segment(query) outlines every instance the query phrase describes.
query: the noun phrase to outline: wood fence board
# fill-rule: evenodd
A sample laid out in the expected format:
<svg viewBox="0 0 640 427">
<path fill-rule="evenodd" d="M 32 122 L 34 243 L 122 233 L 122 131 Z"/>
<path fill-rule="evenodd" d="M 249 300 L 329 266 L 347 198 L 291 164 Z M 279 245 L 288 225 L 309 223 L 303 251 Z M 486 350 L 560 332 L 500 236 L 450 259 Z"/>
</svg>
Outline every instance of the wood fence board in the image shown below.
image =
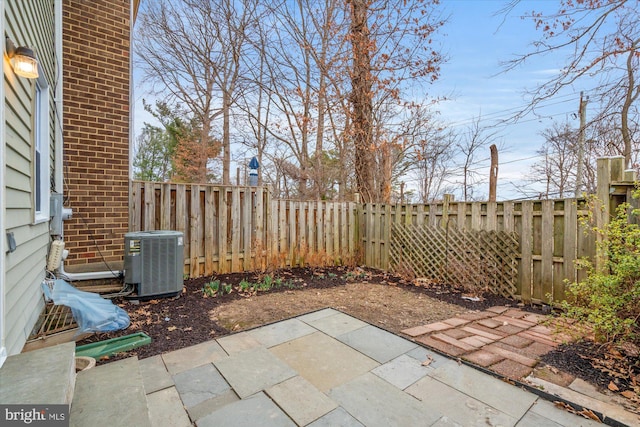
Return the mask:
<svg viewBox="0 0 640 427">
<path fill-rule="evenodd" d="M 171 203 L 172 199 L 171 194 L 171 183 L 164 183 L 160 185 L 161 199 L 161 212 L 160 221 L 162 230 L 172 230 L 171 223 L 171 216 L 172 210 Z"/>
<path fill-rule="evenodd" d="M 142 187 L 143 189 L 142 183 L 133 183 L 131 191 L 129 205 L 130 209 L 129 218 L 129 231 L 142 231 L 141 216 L 141 209 L 142 211 L 141 203 L 142 199 L 141 197 Z"/>
<path fill-rule="evenodd" d="M 529 201 L 522 202 L 521 225 L 520 243 L 521 261 L 521 267 L 519 275 L 519 290 L 521 297 L 524 302 L 531 302 L 532 260 L 532 237 L 533 215 L 533 202 Z"/>
<path fill-rule="evenodd" d="M 143 224 L 145 230 L 156 230 L 155 223 L 155 198 L 154 183 L 146 182 L 144 185 L 144 217 Z"/>
<path fill-rule="evenodd" d="M 240 227 L 242 231 L 242 238 L 243 242 L 241 250 L 243 258 L 242 262 L 243 266 L 243 270 L 247 271 L 253 269 L 253 263 L 251 258 L 253 221 L 252 220 L 252 192 L 250 188 L 245 188 L 240 194 L 242 201 L 242 222 Z"/>
<path fill-rule="evenodd" d="M 563 254 L 564 264 L 563 279 L 568 280 L 570 284 L 576 280 L 576 273 L 575 262 L 577 254 L 577 246 L 578 236 L 580 232 L 578 227 L 577 204 L 577 199 L 571 199 L 565 203 L 564 210 L 565 214 L 563 217 L 564 222 L 563 247 Z M 562 289 L 554 290 L 554 300 L 559 301 L 563 300 L 565 296 L 564 282 Z"/>
<path fill-rule="evenodd" d="M 191 185 L 190 198 L 189 238 L 190 247 L 189 249 L 190 269 L 190 277 L 199 277 L 199 238 L 198 233 L 199 229 L 200 207 L 200 195 L 199 186 L 197 185 Z"/>
<path fill-rule="evenodd" d="M 542 261 L 541 265 L 542 273 L 542 284 L 541 295 L 535 296 L 541 300 L 549 301 L 547 295 L 553 295 L 553 272 L 554 236 L 554 200 L 545 200 L 540 203 L 542 203 L 542 233 L 541 249 Z"/>
<path fill-rule="evenodd" d="M 218 263 L 219 265 L 218 270 L 222 273 L 232 272 L 229 264 L 227 255 L 228 253 L 229 224 L 228 219 L 229 218 L 228 205 L 229 201 L 228 196 L 228 192 L 226 188 L 222 188 L 219 193 L 218 204 L 218 213 L 219 217 L 218 226 L 218 233 L 219 239 L 218 243 L 219 249 L 218 255 L 219 259 Z"/>
<path fill-rule="evenodd" d="M 214 272 L 214 257 L 217 255 L 215 251 L 215 202 L 214 204 L 215 195 L 212 187 L 207 186 L 205 189 L 205 203 L 204 226 L 204 276 L 211 276 Z"/>
<path fill-rule="evenodd" d="M 240 256 L 241 234 L 241 214 L 240 191 L 239 187 L 234 187 L 231 192 L 231 222 L 230 226 L 231 230 L 231 271 L 241 271 Z"/>
</svg>

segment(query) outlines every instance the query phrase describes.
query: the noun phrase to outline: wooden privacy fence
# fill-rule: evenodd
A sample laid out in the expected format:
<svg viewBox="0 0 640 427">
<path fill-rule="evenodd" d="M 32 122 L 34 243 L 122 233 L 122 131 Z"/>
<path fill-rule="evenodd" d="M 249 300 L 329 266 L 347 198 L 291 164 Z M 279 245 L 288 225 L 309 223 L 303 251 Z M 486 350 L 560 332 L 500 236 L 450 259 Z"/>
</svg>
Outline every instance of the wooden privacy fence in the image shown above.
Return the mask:
<svg viewBox="0 0 640 427">
<path fill-rule="evenodd" d="M 481 287 L 487 284 L 496 292 L 530 302 L 560 301 L 565 298 L 565 284 L 581 278 L 584 272 L 575 270 L 575 261 L 580 258 L 603 259 L 595 244 L 601 237 L 582 221 L 590 212 L 584 199 L 571 198 L 539 201 L 458 202 L 447 196 L 443 202 L 428 204 L 387 204 L 343 202 L 273 200 L 267 187 L 252 187 L 140 182 L 133 180 L 130 194 L 129 231 L 140 231 L 165 229 L 183 231 L 185 238 L 185 273 L 192 277 L 275 267 L 352 263 L 358 262 L 373 268 L 400 271 L 408 267 L 413 274 L 462 283 L 466 281 Z M 597 199 L 604 201 L 601 207 L 593 211 L 593 218 L 600 227 L 606 224 L 616 205 L 630 199 L 636 174 L 624 170 L 624 159 L 616 157 L 598 159 Z"/>
<path fill-rule="evenodd" d="M 447 229 L 451 233 L 492 232 L 497 236 L 490 242 L 485 238 L 486 247 L 479 242 L 467 247 L 457 246 L 458 251 L 470 251 L 467 257 L 471 260 L 480 258 L 480 252 L 490 250 L 497 252 L 514 252 L 517 274 L 512 285 L 501 283 L 494 291 L 528 301 L 544 301 L 549 293 L 556 299 L 564 299 L 564 279 L 574 281 L 576 272 L 574 262 L 580 256 L 593 256 L 595 252 L 595 242 L 593 234 L 585 234 L 578 218 L 587 214 L 583 200 L 571 199 L 560 200 L 501 202 L 455 202 L 448 200 L 444 202 L 424 205 L 366 205 L 363 211 L 363 223 L 376 225 L 366 228 L 363 238 L 366 264 L 373 267 L 395 271 L 404 267 L 395 256 L 392 243 L 403 227 L 428 227 L 441 246 L 445 244 Z M 440 263 L 431 263 L 432 270 L 424 269 L 417 272 L 435 280 L 441 280 Z M 433 246 L 419 253 L 428 258 L 433 256 Z M 504 232 L 504 241 L 496 237 Z M 507 241 L 506 236 L 512 236 L 513 243 Z M 413 247 L 402 251 L 417 251 Z M 500 275 L 512 277 L 506 271 Z M 505 263 L 511 265 L 511 261 L 505 259 Z M 495 276 L 488 281 L 495 282 Z M 435 229 L 443 230 L 436 234 Z"/>
<path fill-rule="evenodd" d="M 590 214 L 590 208 L 583 198 L 571 198 L 551 200 L 491 202 L 457 202 L 447 197 L 441 203 L 400 205 L 365 204 L 361 213 L 361 237 L 364 250 L 364 261 L 367 266 L 401 272 L 406 267 L 409 252 L 419 269 L 409 273 L 422 274 L 435 280 L 442 280 L 442 264 L 460 263 L 449 250 L 446 261 L 436 247 L 443 247 L 447 231 L 473 232 L 505 232 L 517 239 L 517 277 L 514 296 L 508 285 L 500 284 L 494 291 L 520 298 L 526 302 L 539 302 L 560 301 L 564 299 L 566 282 L 580 280 L 586 272 L 576 270 L 575 261 L 585 257 L 597 262 L 598 258 L 596 241 L 602 238 L 591 230 L 593 225 L 580 220 Z M 598 158 L 598 184 L 597 199 L 605 201 L 592 212 L 595 223 L 601 228 L 606 223 L 618 204 L 631 199 L 630 193 L 636 176 L 632 171 L 625 171 L 623 157 Z M 482 258 L 480 252 L 490 249 L 488 245 L 463 248 L 461 243 L 457 250 L 469 250 L 468 259 L 477 261 Z M 432 230 L 430 234 L 406 240 L 406 235 L 420 226 Z M 491 250 L 501 250 L 504 243 L 494 242 Z M 429 247 L 426 242 L 430 239 L 435 242 Z M 487 280 L 496 282 L 495 275 Z M 488 268 L 495 273 L 495 267 Z"/>
<path fill-rule="evenodd" d="M 357 211 L 355 203 L 318 201 L 304 202 L 272 199 L 269 189 L 264 187 L 224 187 L 215 185 L 160 183 L 133 181 L 130 196 L 129 231 L 176 230 L 184 233 L 185 251 L 185 273 L 192 277 L 208 276 L 216 273 L 239 272 L 248 270 L 312 264 L 354 262 L 357 252 Z"/>
</svg>

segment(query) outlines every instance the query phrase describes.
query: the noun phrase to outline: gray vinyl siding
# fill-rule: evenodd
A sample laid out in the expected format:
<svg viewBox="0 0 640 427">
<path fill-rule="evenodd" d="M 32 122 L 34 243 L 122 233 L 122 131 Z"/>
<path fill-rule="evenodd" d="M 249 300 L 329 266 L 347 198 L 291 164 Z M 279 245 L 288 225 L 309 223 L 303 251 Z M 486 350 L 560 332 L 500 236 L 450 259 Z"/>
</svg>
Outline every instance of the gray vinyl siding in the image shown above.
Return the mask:
<svg viewBox="0 0 640 427">
<path fill-rule="evenodd" d="M 43 307 L 43 300 L 40 286 L 45 274 L 44 270 L 49 242 L 48 222 L 33 224 L 35 207 L 33 191 L 35 154 L 33 137 L 35 98 L 35 81 L 15 76 L 5 67 L 4 74 L 5 140 L 5 195 L 4 218 L 6 230 L 14 233 L 17 246 L 16 252 L 5 254 L 5 343 L 9 355 L 20 352 L 33 327 Z M 50 117 L 49 144 L 50 167 L 53 168 L 55 151 L 54 134 L 56 116 L 54 108 L 55 66 L 54 0 L 6 0 L 5 5 L 5 31 L 17 46 L 26 45 L 35 50 L 49 86 Z"/>
</svg>

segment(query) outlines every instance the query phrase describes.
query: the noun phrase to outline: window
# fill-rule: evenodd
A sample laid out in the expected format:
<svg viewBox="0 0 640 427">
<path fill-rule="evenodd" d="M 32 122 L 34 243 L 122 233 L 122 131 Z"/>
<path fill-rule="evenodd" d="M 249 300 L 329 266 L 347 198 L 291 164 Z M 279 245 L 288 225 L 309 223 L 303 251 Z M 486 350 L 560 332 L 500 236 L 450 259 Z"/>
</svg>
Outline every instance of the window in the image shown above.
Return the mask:
<svg viewBox="0 0 640 427">
<path fill-rule="evenodd" d="M 35 222 L 49 221 L 50 160 L 49 153 L 50 140 L 49 136 L 50 132 L 49 125 L 49 86 L 44 75 L 44 70 L 40 69 L 38 78 L 36 81 L 34 121 L 34 145 L 35 149 L 34 158 L 34 177 L 33 181 L 34 185 L 33 191 L 35 208 Z"/>
</svg>

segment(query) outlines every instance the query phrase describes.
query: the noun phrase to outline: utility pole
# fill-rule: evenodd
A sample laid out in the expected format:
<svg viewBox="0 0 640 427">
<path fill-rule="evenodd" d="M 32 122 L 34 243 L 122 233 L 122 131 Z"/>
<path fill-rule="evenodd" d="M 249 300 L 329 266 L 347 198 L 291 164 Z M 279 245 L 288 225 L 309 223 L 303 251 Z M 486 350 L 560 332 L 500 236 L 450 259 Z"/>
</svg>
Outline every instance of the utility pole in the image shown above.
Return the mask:
<svg viewBox="0 0 640 427">
<path fill-rule="evenodd" d="M 588 100 L 588 96 L 583 100 L 583 93 L 581 90 L 580 95 L 580 100 L 579 111 L 580 125 L 578 137 L 577 158 L 577 166 L 575 186 L 575 198 L 580 197 L 582 186 L 582 181 L 584 157 L 585 132 L 586 122 L 586 107 Z"/>
<path fill-rule="evenodd" d="M 496 145 L 492 144 L 490 147 L 491 159 L 490 173 L 489 182 L 489 202 L 496 202 L 497 185 L 498 167 L 498 151 Z"/>
</svg>

